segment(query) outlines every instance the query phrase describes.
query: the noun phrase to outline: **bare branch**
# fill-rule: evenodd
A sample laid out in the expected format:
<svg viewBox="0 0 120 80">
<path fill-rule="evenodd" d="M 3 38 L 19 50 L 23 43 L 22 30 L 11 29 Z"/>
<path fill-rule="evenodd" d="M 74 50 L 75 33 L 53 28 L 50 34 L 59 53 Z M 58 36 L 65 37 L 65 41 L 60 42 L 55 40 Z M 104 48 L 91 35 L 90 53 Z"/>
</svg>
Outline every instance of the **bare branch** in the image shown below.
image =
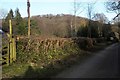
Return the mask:
<svg viewBox="0 0 120 80">
<path fill-rule="evenodd" d="M 113 19 L 114 21 L 120 14 L 120 13 L 116 15 Z"/>
<path fill-rule="evenodd" d="M 117 15 L 119 13 L 120 5 L 120 1 L 118 0 L 107 0 L 109 1 L 105 2 L 105 6 L 107 10 L 107 12 L 115 12 Z"/>
<path fill-rule="evenodd" d="M 7 11 L 3 9 L 0 9 L 0 19 L 4 19 L 6 17 L 7 13 Z"/>
</svg>

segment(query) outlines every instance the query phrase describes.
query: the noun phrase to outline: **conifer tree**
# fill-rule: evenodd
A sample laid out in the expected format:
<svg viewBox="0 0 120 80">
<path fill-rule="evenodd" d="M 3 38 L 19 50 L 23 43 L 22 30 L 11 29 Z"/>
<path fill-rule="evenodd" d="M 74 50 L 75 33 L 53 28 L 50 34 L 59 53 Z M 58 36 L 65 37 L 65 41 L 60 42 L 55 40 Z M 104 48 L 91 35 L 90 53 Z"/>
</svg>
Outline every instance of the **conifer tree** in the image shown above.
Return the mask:
<svg viewBox="0 0 120 80">
<path fill-rule="evenodd" d="M 9 30 L 9 22 L 10 18 L 12 21 L 14 19 L 13 10 L 11 8 L 5 19 L 2 23 L 3 27 L 2 26 L 3 31 L 8 32 Z"/>
</svg>

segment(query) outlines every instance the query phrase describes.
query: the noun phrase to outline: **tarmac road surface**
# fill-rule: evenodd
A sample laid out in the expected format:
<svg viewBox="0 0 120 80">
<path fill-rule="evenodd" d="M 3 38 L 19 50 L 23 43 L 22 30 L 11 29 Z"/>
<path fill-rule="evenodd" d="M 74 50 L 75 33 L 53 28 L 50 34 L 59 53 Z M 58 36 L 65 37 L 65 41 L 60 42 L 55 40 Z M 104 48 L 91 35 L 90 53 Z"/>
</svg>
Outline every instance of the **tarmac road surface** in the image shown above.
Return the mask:
<svg viewBox="0 0 120 80">
<path fill-rule="evenodd" d="M 67 69 L 56 76 L 54 77 L 57 78 L 120 78 L 120 65 L 119 67 L 120 63 L 120 43 L 116 43 L 108 47 L 104 50 L 99 52 L 93 56 L 81 63 L 73 66 L 71 68 Z"/>
</svg>

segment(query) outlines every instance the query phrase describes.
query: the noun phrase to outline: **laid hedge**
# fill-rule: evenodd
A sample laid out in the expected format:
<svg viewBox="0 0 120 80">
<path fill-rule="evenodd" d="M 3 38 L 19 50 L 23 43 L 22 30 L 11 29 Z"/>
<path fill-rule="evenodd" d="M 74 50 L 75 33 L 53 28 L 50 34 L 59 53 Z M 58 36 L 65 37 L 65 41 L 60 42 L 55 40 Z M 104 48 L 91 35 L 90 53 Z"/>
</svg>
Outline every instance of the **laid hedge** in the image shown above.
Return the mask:
<svg viewBox="0 0 120 80">
<path fill-rule="evenodd" d="M 73 49 L 73 47 L 76 45 L 68 44 L 69 43 L 64 41 L 63 43 L 62 41 L 60 47 L 59 45 L 60 41 L 57 45 L 57 41 L 55 40 L 50 41 L 49 39 L 45 40 L 35 39 L 36 40 L 31 40 L 29 44 L 28 42 L 30 41 L 27 39 L 23 40 L 22 40 L 16 43 L 19 45 L 17 45 L 18 57 L 18 61 L 26 62 L 30 63 L 28 62 L 38 63 L 36 62 L 44 64 L 49 63 L 50 63 L 52 59 L 52 61 L 59 59 L 61 59 L 59 58 L 63 56 L 61 55 L 69 55 L 66 53 L 69 53 L 70 54 L 75 52 L 77 48 L 77 47 Z M 62 44 L 64 43 L 64 45 Z"/>
<path fill-rule="evenodd" d="M 54 38 L 50 39 L 52 38 L 44 39 L 31 39 L 29 42 L 29 39 L 25 38 L 27 39 L 21 39 L 21 40 L 17 42 L 17 51 L 18 55 L 17 53 L 18 62 L 27 62 L 27 63 L 31 62 L 36 63 L 40 63 L 44 64 L 49 63 L 52 61 L 53 61 L 64 58 L 66 56 L 73 54 L 78 54 L 80 53 L 80 49 L 83 49 L 92 47 L 93 45 L 92 39 L 86 38 L 64 38 L 52 39 Z"/>
<path fill-rule="evenodd" d="M 81 57 L 89 55 L 82 50 L 82 49 L 91 48 L 93 46 L 93 42 L 92 39 L 88 38 L 34 38 L 30 39 L 30 40 L 26 38 L 23 38 L 18 41 L 17 42 L 17 59 L 15 63 L 13 65 L 14 67 L 10 66 L 13 68 L 14 68 L 15 72 L 12 72 L 10 67 L 8 71 L 8 69 L 3 69 L 6 71 L 3 71 L 5 75 L 3 75 L 5 78 L 7 74 L 8 75 L 10 75 L 6 77 L 13 77 L 19 75 L 23 77 L 40 77 L 40 78 L 48 76 L 46 77 L 48 77 L 52 75 L 53 74 L 57 73 L 60 70 L 65 68 L 63 67 L 68 67 L 72 64 L 73 64 L 78 61 Z M 22 66 L 19 66 L 20 65 Z"/>
</svg>

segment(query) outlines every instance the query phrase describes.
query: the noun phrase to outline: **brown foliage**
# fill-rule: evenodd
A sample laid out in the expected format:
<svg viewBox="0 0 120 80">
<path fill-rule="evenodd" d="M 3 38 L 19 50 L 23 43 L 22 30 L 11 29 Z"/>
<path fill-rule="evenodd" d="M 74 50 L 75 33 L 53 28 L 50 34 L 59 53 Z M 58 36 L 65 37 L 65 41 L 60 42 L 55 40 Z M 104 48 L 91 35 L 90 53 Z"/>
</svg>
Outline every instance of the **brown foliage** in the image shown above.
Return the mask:
<svg viewBox="0 0 120 80">
<path fill-rule="evenodd" d="M 54 36 L 52 35 L 59 37 L 70 37 L 71 35 L 71 25 L 73 25 L 73 21 L 71 20 L 73 20 L 73 16 L 68 14 L 64 15 L 63 14 L 61 15 L 57 14 L 59 15 L 52 15 L 48 14 L 50 15 L 37 16 L 33 16 L 32 19 L 36 21 L 37 21 L 37 23 L 41 32 L 41 35 Z M 78 17 L 76 18 L 77 22 L 76 23 L 77 29 L 81 26 L 86 26 L 87 24 L 87 19 L 80 17 Z"/>
</svg>

